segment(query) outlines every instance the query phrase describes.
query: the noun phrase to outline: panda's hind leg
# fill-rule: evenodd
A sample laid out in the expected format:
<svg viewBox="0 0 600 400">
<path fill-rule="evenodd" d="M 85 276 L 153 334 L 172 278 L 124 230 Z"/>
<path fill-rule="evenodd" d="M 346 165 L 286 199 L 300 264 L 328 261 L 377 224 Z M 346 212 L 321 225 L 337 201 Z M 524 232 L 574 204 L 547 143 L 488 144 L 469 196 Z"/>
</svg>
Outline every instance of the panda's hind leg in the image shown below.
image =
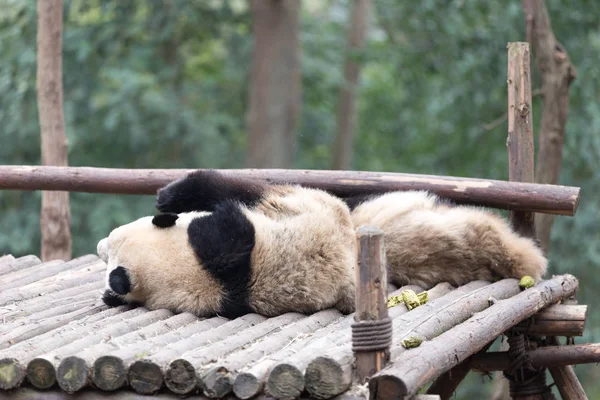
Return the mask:
<svg viewBox="0 0 600 400">
<path fill-rule="evenodd" d="M 513 231 L 505 219 L 488 211 L 463 209 L 456 211 L 458 215 L 462 215 L 466 220 L 465 227 L 468 231 L 469 245 L 476 254 L 484 256 L 489 260 L 492 271 L 500 277 L 510 277 L 518 279 L 526 275 L 530 276 L 537 280 L 542 279 L 546 272 L 548 262 L 542 251 L 532 239 L 521 236 Z"/>
<path fill-rule="evenodd" d="M 216 206 L 225 200 L 232 199 L 249 206 L 254 204 L 261 199 L 268 185 L 255 180 L 234 178 L 213 170 L 199 170 L 190 173 L 184 177 L 170 183 L 157 192 L 156 208 L 163 213 L 179 213 L 195 211 L 214 211 Z"/>
</svg>

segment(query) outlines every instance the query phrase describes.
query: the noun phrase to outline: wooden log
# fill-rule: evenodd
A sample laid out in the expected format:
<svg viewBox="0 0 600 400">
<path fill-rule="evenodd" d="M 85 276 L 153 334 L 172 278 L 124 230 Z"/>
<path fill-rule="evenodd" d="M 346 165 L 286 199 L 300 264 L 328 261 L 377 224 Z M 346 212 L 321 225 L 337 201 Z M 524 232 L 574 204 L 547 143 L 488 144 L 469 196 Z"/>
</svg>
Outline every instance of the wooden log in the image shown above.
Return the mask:
<svg viewBox="0 0 600 400">
<path fill-rule="evenodd" d="M 520 292 L 517 279 L 504 279 L 493 284 L 483 285 L 485 283 L 480 281 L 480 287 L 465 293 L 459 288 L 435 302 L 429 302 L 415 310 L 420 312 L 410 313 L 398 320 L 394 320 L 394 342 L 390 348 L 391 360 L 395 359 L 407 350 L 402 344 L 403 340 L 413 336 L 426 340 L 430 340 L 468 319 L 474 314 L 491 306 L 489 299 L 503 300 L 516 295 Z M 469 287 L 473 282 L 464 286 Z"/>
<path fill-rule="evenodd" d="M 345 352 L 352 353 L 350 344 L 351 336 L 349 329 L 354 320 L 353 313 L 342 320 L 319 331 L 310 337 L 290 345 L 255 364 L 237 375 L 234 382 L 233 391 L 240 398 L 249 398 L 262 391 L 271 371 L 277 366 L 289 372 L 289 376 L 294 376 L 297 381 L 295 387 L 299 388 L 303 386 L 300 376 L 310 362 L 324 349 L 337 348 L 342 345 L 346 345 Z M 428 291 L 430 300 L 441 297 L 451 289 L 451 284 L 440 284 Z M 390 317 L 394 318 L 408 311 L 404 303 L 389 309 Z M 410 289 L 419 292 L 423 290 L 414 286 L 407 286 L 399 289 L 389 296 L 401 295 L 402 291 Z M 473 287 L 477 286 L 481 282 L 469 284 Z M 415 312 L 422 306 L 412 311 Z"/>
<path fill-rule="evenodd" d="M 66 357 L 62 356 L 58 366 L 51 356 L 50 358 L 53 367 L 56 372 L 60 386 L 66 388 L 72 393 L 77 392 L 88 386 L 92 379 L 94 362 L 106 353 L 120 349 L 133 344 L 145 343 L 149 346 L 157 346 L 156 338 L 160 336 L 164 337 L 180 328 L 184 328 L 202 322 L 194 315 L 190 313 L 179 314 L 153 322 L 147 319 L 152 316 L 147 313 L 140 315 L 137 321 L 130 322 L 124 327 L 122 321 L 114 325 L 108 333 L 105 329 L 100 334 L 101 336 L 110 337 L 110 340 L 101 342 L 97 340 L 90 346 L 86 347 L 87 343 L 81 343 L 76 347 L 83 348 L 74 355 L 74 348 L 54 351 L 57 353 L 72 354 Z M 207 327 L 216 326 L 216 324 L 206 323 Z M 122 375 L 127 375 L 124 369 Z M 101 373 L 107 373 L 104 369 Z M 199 324 L 195 327 L 200 329 Z"/>
<path fill-rule="evenodd" d="M 567 365 L 560 367 L 552 367 L 548 368 L 551 375 L 563 400 L 587 400 L 587 396 L 578 378 L 575 373 L 572 365 Z M 561 345 L 556 337 L 548 337 L 547 340 L 550 345 Z"/>
<path fill-rule="evenodd" d="M 151 349 L 158 349 L 165 344 L 178 339 L 184 334 L 191 335 L 217 326 L 226 321 L 220 318 L 214 318 L 207 320 L 201 320 L 189 313 L 182 313 L 150 324 L 111 339 L 88 347 L 62 360 L 57 370 L 66 371 L 58 373 L 63 375 L 59 382 L 73 392 L 79 391 L 86 387 L 93 379 L 102 380 L 107 386 L 109 381 L 115 383 L 115 389 L 121 387 L 126 381 L 127 369 L 120 364 L 116 365 L 117 369 L 112 371 L 108 369 L 95 369 L 93 363 L 107 354 L 118 352 L 125 353 L 131 349 L 134 357 L 138 357 Z M 68 375 L 68 370 L 75 370 L 77 374 Z M 114 373 L 121 370 L 121 374 Z"/>
<path fill-rule="evenodd" d="M 141 308 L 127 311 L 127 306 L 122 306 L 109 309 L 79 320 L 73 321 L 58 328 L 27 340 L 20 342 L 9 348 L 4 350 L 0 350 L 0 364 L 3 371 L 0 375 L 0 389 L 9 390 L 19 386 L 22 382 L 26 375 L 26 368 L 29 361 L 37 355 L 42 354 L 79 338 L 88 333 L 102 328 L 105 324 L 109 324 L 116 318 L 124 318 L 144 312 Z M 82 321 L 88 325 L 81 327 Z"/>
<path fill-rule="evenodd" d="M 568 365 L 574 365 L 600 362 L 600 343 L 594 344 L 571 345 L 565 346 L 548 346 L 540 347 L 534 350 L 527 351 L 527 354 L 530 358 L 533 367 L 556 367 Z M 510 360 L 506 352 L 490 352 L 483 354 L 479 354 L 472 356 L 470 363 L 472 369 L 483 372 L 506 370 L 510 368 Z"/>
<path fill-rule="evenodd" d="M 386 399 L 415 394 L 417 390 L 483 348 L 490 340 L 500 335 L 511 327 L 542 309 L 574 293 L 578 287 L 578 280 L 570 274 L 564 274 L 542 282 L 510 298 L 499 301 L 489 308 L 474 315 L 466 321 L 429 341 L 425 341 L 418 347 L 405 352 L 394 360 L 394 365 L 385 369 L 372 377 L 369 383 L 370 399 Z"/>
<path fill-rule="evenodd" d="M 40 264 L 35 264 L 27 268 L 23 268 L 3 275 L 0 278 L 0 283 L 4 290 L 21 287 L 40 280 L 44 278 L 53 276 L 61 272 L 76 269 L 99 260 L 98 256 L 90 255 L 86 255 L 66 262 L 59 260 L 54 260 Z"/>
<path fill-rule="evenodd" d="M 388 315 L 386 284 L 387 280 L 387 266 L 383 231 L 375 227 L 369 226 L 362 226 L 357 229 L 358 255 L 358 265 L 355 269 L 356 295 L 356 310 L 354 318 L 357 323 L 364 321 L 391 321 Z M 371 376 L 385 367 L 389 357 L 389 347 L 391 343 L 391 331 L 388 344 L 378 350 L 355 351 L 356 371 L 359 383 L 363 383 Z M 279 388 L 275 371 L 270 374 L 268 387 Z M 358 345 L 357 341 L 356 330 L 353 334 L 354 345 Z M 353 330 L 361 326 L 354 325 Z M 371 336 L 377 333 L 372 331 Z"/>
<path fill-rule="evenodd" d="M 0 265 L 0 275 L 4 276 L 5 275 L 16 271 L 23 270 L 30 267 L 41 264 L 41 260 L 35 255 L 28 255 L 22 257 L 16 258 L 12 257 L 12 261 L 4 263 Z"/>
<path fill-rule="evenodd" d="M 299 313 L 287 313 L 282 315 L 272 318 L 244 330 L 243 335 L 233 335 L 221 340 L 206 346 L 200 346 L 196 344 L 195 348 L 189 350 L 170 362 L 165 374 L 165 384 L 173 392 L 181 395 L 190 393 L 195 389 L 199 387 L 200 381 L 196 372 L 201 370 L 214 359 L 222 357 L 267 335 L 307 317 Z"/>
<path fill-rule="evenodd" d="M 128 378 L 130 386 L 140 393 L 153 393 L 159 390 L 163 385 L 166 367 L 169 362 L 187 350 L 206 343 L 219 340 L 265 320 L 265 317 L 255 314 L 248 314 L 231 321 L 220 318 L 213 318 L 188 325 L 178 330 L 130 345 L 105 353 L 96 359 L 92 368 L 92 380 L 95 386 L 103 390 L 110 391 L 118 389 L 124 385 Z M 115 371 L 126 371 L 123 375 L 112 373 Z M 137 365 L 132 369 L 134 363 Z"/>
<path fill-rule="evenodd" d="M 0 256 L 0 270 L 1 272 L 3 268 L 6 268 L 11 265 L 14 264 L 15 260 L 15 258 L 13 255 L 9 254 L 5 254 L 5 255 Z"/>
<path fill-rule="evenodd" d="M 427 394 L 438 395 L 441 400 L 450 400 L 454 394 L 459 384 L 461 383 L 471 370 L 470 360 L 467 359 L 438 377 L 427 390 Z M 481 349 L 478 354 L 485 353 L 491 346 L 495 340 L 494 339 Z"/>
<path fill-rule="evenodd" d="M 398 314 L 393 320 L 393 348 L 402 338 L 402 332 L 406 336 L 411 327 L 420 327 L 423 323 L 431 320 L 436 321 L 436 329 L 440 327 L 437 322 L 438 317 L 437 313 L 446 314 L 452 313 L 454 309 L 463 307 L 464 303 L 470 302 L 471 296 L 487 300 L 491 294 L 504 293 L 499 295 L 500 297 L 509 295 L 511 291 L 507 292 L 504 286 L 492 288 L 481 293 L 481 291 L 490 287 L 489 282 L 475 281 L 454 290 L 450 284 L 440 284 L 429 291 L 429 302 L 409 312 L 404 306 L 403 313 Z M 348 362 L 352 353 L 350 344 L 347 343 L 332 349 L 320 357 L 309 356 L 312 360 L 308 363 L 305 376 L 307 390 L 314 398 L 330 398 L 346 390 L 346 377 L 352 373 L 352 363 Z M 307 380 L 312 376 L 321 377 L 320 381 Z M 426 323 L 425 328 L 421 328 L 426 335 Z M 288 360 L 285 364 L 291 364 Z"/>
<path fill-rule="evenodd" d="M 288 365 L 291 358 L 301 353 L 307 355 L 313 352 L 320 352 L 325 348 L 335 347 L 343 343 L 349 343 L 351 338 L 350 329 L 353 320 L 354 312 L 338 321 L 333 323 L 309 336 L 304 337 L 295 341 L 284 348 L 259 361 L 250 368 L 247 368 L 237 374 L 233 384 L 233 391 L 238 398 L 248 399 L 255 396 L 262 391 L 268 377 L 269 373 L 273 367 L 285 361 Z M 402 291 L 409 288 L 418 291 L 422 290 L 415 286 L 407 286 L 400 289 L 390 295 L 400 295 Z M 402 309 L 406 309 L 405 305 L 401 304 L 389 310 L 390 315 Z M 308 360 L 295 360 L 299 363 L 308 363 Z"/>
<path fill-rule="evenodd" d="M 244 349 L 232 353 L 203 368 L 197 374 L 204 395 L 210 398 L 221 398 L 232 392 L 234 374 L 246 366 L 254 363 L 265 356 L 281 349 L 302 335 L 308 335 L 344 317 L 340 312 L 334 309 L 327 309 L 308 316 L 286 327 L 281 330 L 261 339 Z"/>
<path fill-rule="evenodd" d="M 530 51 L 528 43 L 514 42 L 508 44 L 508 134 L 507 143 L 509 163 L 509 181 L 534 183 L 534 150 L 532 104 L 530 62 Z M 518 233 L 528 237 L 535 237 L 534 218 L 534 212 L 517 210 L 510 212 L 510 220 L 513 227 Z"/>
<path fill-rule="evenodd" d="M 108 308 L 99 298 L 93 303 L 71 312 L 57 317 L 50 317 L 37 321 L 32 321 L 27 325 L 17 327 L 1 335 L 0 336 L 0 349 L 4 349 L 22 341 L 26 340 L 47 332 L 71 322 L 99 312 Z"/>
<path fill-rule="evenodd" d="M 523 210 L 571 216 L 575 214 L 580 199 L 580 188 L 563 186 L 456 177 L 376 172 L 304 170 L 258 169 L 228 169 L 221 172 L 243 178 L 254 179 L 276 183 L 291 183 L 323 189 L 337 196 L 344 197 L 360 194 L 379 193 L 397 190 L 427 190 L 461 204 L 468 204 L 512 210 Z M 0 189 L 77 191 L 95 193 L 142 194 L 154 195 L 158 189 L 194 170 L 190 169 L 171 170 L 149 169 L 115 169 L 88 167 L 14 166 L 0 166 Z"/>
<path fill-rule="evenodd" d="M 14 302 L 30 299 L 48 293 L 56 292 L 77 286 L 104 279 L 104 273 L 106 269 L 106 265 L 103 261 L 98 261 L 87 266 L 86 268 L 73 271 L 66 271 L 58 274 L 24 286 L 18 290 L 4 291 L 0 294 L 0 307 Z"/>
<path fill-rule="evenodd" d="M 56 293 L 57 295 L 64 294 L 64 298 L 57 296 L 52 296 L 47 295 L 21 302 L 13 306 L 6 306 L 4 311 L 0 312 L 0 318 L 7 322 L 5 326 L 12 322 L 16 322 L 22 325 L 27 323 L 28 320 L 37 320 L 54 316 L 62 315 L 63 313 L 70 312 L 84 305 L 95 302 L 101 295 L 103 287 L 105 283 L 101 281 L 97 281 L 89 284 L 80 286 Z M 0 329 L 1 332 L 6 329 Z"/>
<path fill-rule="evenodd" d="M 330 334 L 320 340 L 313 340 L 306 348 L 312 351 L 299 351 L 294 354 L 284 357 L 268 371 L 266 383 L 270 394 L 283 392 L 280 388 L 285 388 L 284 396 L 299 396 L 304 389 L 310 389 L 309 393 L 316 396 L 323 395 L 328 390 L 333 391 L 334 386 L 343 387 L 348 374 L 352 374 L 351 364 L 347 364 L 349 359 L 354 363 L 354 355 L 352 351 L 351 334 L 346 327 L 335 334 Z M 442 296 L 452 290 L 452 286 L 446 283 L 442 283 L 428 291 L 429 298 L 433 300 Z M 404 303 L 389 309 L 389 316 L 395 319 L 408 311 Z M 312 380 L 307 382 L 308 367 L 312 362 L 314 370 L 310 375 L 311 379 L 317 376 L 329 379 L 325 381 Z M 423 290 L 413 286 L 405 286 L 390 295 L 399 295 L 402 291 L 410 289 L 419 292 Z M 315 357 L 323 353 L 323 349 L 331 349 L 323 361 L 314 363 Z M 336 365 L 333 372 L 329 367 L 328 360 L 335 360 Z M 271 380 L 275 380 L 273 389 L 269 389 Z M 327 371 L 332 374 L 326 375 Z M 325 370 L 325 374 L 320 373 Z"/>
<path fill-rule="evenodd" d="M 82 298 L 81 297 L 75 298 L 69 303 L 53 307 L 50 304 L 48 309 L 28 314 L 27 316 L 16 319 L 3 317 L 6 323 L 2 325 L 0 332 L 2 333 L 11 331 L 20 327 L 31 325 L 53 317 L 58 317 L 78 311 L 80 309 L 91 306 L 95 304 L 99 304 L 99 290 L 95 290 L 93 295 L 86 293 L 87 296 Z"/>
<path fill-rule="evenodd" d="M 582 336 L 585 329 L 587 305 L 567 305 L 557 304 L 539 312 L 530 319 L 524 321 L 514 327 L 515 331 L 540 336 Z"/>
<path fill-rule="evenodd" d="M 182 400 L 175 395 L 167 391 L 156 394 L 149 398 L 148 396 L 138 394 L 130 390 L 125 389 L 118 392 L 106 393 L 93 388 L 89 388 L 73 394 L 66 393 L 61 389 L 57 387 L 52 388 L 41 391 L 29 386 L 23 386 L 19 388 L 11 391 L 5 395 L 0 394 L 0 399 L 5 400 Z M 204 396 L 194 396 L 192 400 L 207 400 Z M 258 398 L 255 400 L 269 400 L 264 398 Z M 351 399 L 354 400 L 365 400 L 363 399 Z M 235 400 L 233 399 L 225 399 L 228 400 Z"/>
<path fill-rule="evenodd" d="M 61 388 L 67 392 L 72 393 L 79 389 L 78 384 L 80 380 L 87 379 L 87 370 L 75 361 L 73 355 L 86 348 L 101 342 L 107 338 L 113 338 L 141 328 L 158 321 L 162 321 L 173 315 L 169 310 L 161 310 L 149 311 L 132 318 L 128 318 L 113 324 L 95 332 L 91 332 L 72 342 L 57 348 L 50 352 L 38 356 L 28 363 L 28 380 L 36 387 L 42 389 L 47 388 L 47 382 L 57 380 Z M 183 320 L 190 319 L 184 315 Z M 30 371 L 35 372 L 30 375 Z"/>
<path fill-rule="evenodd" d="M 55 274 L 65 269 L 64 267 L 66 263 L 62 260 L 52 260 L 35 266 L 35 268 L 31 267 L 26 269 L 13 272 L 0 277 L 0 283 L 2 286 L 3 290 L 9 290 L 13 288 L 18 288 Z M 47 269 L 52 273 L 46 273 Z"/>
</svg>

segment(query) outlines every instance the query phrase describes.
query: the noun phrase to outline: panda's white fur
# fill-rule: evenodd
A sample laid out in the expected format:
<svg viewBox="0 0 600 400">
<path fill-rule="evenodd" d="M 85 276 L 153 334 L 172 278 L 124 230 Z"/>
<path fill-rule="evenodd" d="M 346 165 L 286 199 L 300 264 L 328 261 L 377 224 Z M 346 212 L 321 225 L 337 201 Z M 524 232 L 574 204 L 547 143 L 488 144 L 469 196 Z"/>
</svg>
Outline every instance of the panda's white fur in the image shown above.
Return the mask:
<svg viewBox="0 0 600 400">
<path fill-rule="evenodd" d="M 461 285 L 473 280 L 493 280 L 499 278 L 520 278 L 526 274 L 538 280 L 544 276 L 547 268 L 547 261 L 542 252 L 531 239 L 519 236 L 510 227 L 505 219 L 493 212 L 481 208 L 465 206 L 454 206 L 435 195 L 424 191 L 400 191 L 371 196 L 361 200 L 349 203 L 352 208 L 352 218 L 355 226 L 366 224 L 377 226 L 383 231 L 390 281 L 397 285 L 415 284 L 427 289 L 440 282 L 449 282 L 455 285 Z"/>
<path fill-rule="evenodd" d="M 177 312 L 188 311 L 200 316 L 221 315 L 232 318 L 249 312 L 272 316 L 292 311 L 310 313 L 334 306 L 345 314 L 354 311 L 354 266 L 356 262 L 355 234 L 348 207 L 343 201 L 322 191 L 296 186 L 270 185 L 233 179 L 212 171 L 200 171 L 173 183 L 159 191 L 156 208 L 165 213 L 154 217 L 145 217 L 117 228 L 98 244 L 98 253 L 108 265 L 105 301 L 112 306 L 123 302 L 140 303 L 151 309 L 166 308 Z"/>
</svg>

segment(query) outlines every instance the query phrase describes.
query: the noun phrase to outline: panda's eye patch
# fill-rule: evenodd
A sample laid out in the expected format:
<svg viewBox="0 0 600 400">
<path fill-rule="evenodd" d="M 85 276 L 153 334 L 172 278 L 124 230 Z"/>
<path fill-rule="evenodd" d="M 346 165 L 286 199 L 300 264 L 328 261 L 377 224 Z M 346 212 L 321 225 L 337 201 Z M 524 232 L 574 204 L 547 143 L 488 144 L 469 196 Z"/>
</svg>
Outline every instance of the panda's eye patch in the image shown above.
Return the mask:
<svg viewBox="0 0 600 400">
<path fill-rule="evenodd" d="M 153 217 L 152 222 L 154 225 L 160 228 L 165 228 L 173 226 L 179 217 L 177 214 L 173 213 L 162 213 L 164 214 L 160 214 Z"/>
<path fill-rule="evenodd" d="M 131 288 L 131 283 L 125 267 L 119 266 L 110 272 L 109 277 L 109 285 L 112 290 L 116 293 L 120 295 L 124 295 L 130 292 Z"/>
</svg>

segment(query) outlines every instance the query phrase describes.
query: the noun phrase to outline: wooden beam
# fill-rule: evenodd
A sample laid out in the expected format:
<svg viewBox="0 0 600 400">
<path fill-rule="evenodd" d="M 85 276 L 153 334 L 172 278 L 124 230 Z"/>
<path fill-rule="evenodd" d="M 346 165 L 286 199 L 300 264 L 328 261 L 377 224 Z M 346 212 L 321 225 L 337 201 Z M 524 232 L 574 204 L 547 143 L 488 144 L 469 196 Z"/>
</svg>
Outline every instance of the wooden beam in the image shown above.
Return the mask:
<svg viewBox="0 0 600 400">
<path fill-rule="evenodd" d="M 399 357 L 393 360 L 393 365 L 374 375 L 369 382 L 370 398 L 386 400 L 414 394 L 422 387 L 432 381 L 484 347 L 492 339 L 499 336 L 517 323 L 529 317 L 545 307 L 573 294 L 578 289 L 578 281 L 573 275 L 565 274 L 539 283 L 515 296 L 498 302 L 484 311 L 474 314 L 470 319 L 429 341 L 425 341 L 418 347 L 402 353 Z"/>
<path fill-rule="evenodd" d="M 508 134 L 507 142 L 509 163 L 509 181 L 534 183 L 534 149 L 531 92 L 530 57 L 529 43 L 515 42 L 508 44 Z M 534 213 L 529 211 L 519 211 L 510 212 L 510 220 L 515 230 L 525 236 L 530 237 L 535 237 L 534 220 Z"/>
<path fill-rule="evenodd" d="M 381 193 L 396 190 L 427 190 L 461 204 L 468 204 L 512 210 L 522 210 L 573 216 L 577 209 L 580 196 L 580 188 L 574 187 L 493 180 L 428 175 L 376 172 L 304 170 L 258 169 L 228 169 L 220 172 L 250 179 L 255 179 L 276 183 L 293 183 L 322 189 L 343 198 L 359 194 Z M 0 166 L 0 190 L 57 190 L 78 192 L 153 195 L 161 187 L 193 170 L 175 169 L 117 169 L 84 167 L 15 166 Z"/>
<path fill-rule="evenodd" d="M 524 321 L 514 327 L 516 331 L 539 336 L 582 336 L 585 329 L 587 305 L 566 305 L 558 304 L 549 307 L 533 316 L 532 318 Z"/>
<path fill-rule="evenodd" d="M 561 366 L 594 363 L 600 362 L 600 343 L 589 344 L 562 346 L 547 346 L 532 350 L 527 352 L 533 367 L 557 367 Z M 472 357 L 470 363 L 473 370 L 484 372 L 506 370 L 510 368 L 510 360 L 507 352 L 490 352 L 482 354 L 477 354 Z"/>
</svg>

